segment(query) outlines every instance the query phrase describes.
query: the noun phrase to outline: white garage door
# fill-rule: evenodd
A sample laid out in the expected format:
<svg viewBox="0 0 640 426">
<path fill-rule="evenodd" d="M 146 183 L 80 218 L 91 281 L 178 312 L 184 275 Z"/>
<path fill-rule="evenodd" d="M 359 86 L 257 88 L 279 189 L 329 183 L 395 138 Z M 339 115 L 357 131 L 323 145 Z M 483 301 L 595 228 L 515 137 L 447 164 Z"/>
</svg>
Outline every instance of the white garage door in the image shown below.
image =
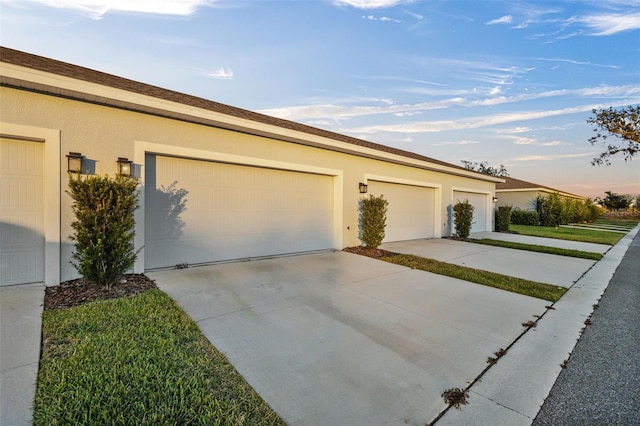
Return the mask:
<svg viewBox="0 0 640 426">
<path fill-rule="evenodd" d="M 459 191 L 453 191 L 453 203 L 467 199 L 474 207 L 473 218 L 473 224 L 471 230 L 472 233 L 488 231 L 486 223 L 487 219 L 487 195 L 483 194 Z"/>
<path fill-rule="evenodd" d="M 369 180 L 368 185 L 368 192 L 376 196 L 383 195 L 389 202 L 387 214 L 387 223 L 384 242 L 400 241 L 424 238 L 430 238 L 434 237 L 435 190 L 431 188 L 375 181 Z"/>
<path fill-rule="evenodd" d="M 147 155 L 145 178 L 145 268 L 150 269 L 186 263 L 191 264 L 319 250 L 333 248 L 333 178 L 329 176 L 152 155 Z"/>
<path fill-rule="evenodd" d="M 0 285 L 7 285 L 40 282 L 44 280 L 43 182 L 43 143 L 0 138 L 0 262 L 1 266 Z"/>
</svg>

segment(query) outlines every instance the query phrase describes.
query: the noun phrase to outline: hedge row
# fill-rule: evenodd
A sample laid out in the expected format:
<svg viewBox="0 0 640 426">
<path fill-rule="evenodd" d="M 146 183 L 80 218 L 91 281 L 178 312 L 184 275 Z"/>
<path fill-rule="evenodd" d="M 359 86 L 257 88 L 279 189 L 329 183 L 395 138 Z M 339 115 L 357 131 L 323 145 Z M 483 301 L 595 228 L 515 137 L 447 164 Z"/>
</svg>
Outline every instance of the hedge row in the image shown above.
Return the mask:
<svg viewBox="0 0 640 426">
<path fill-rule="evenodd" d="M 585 200 L 579 200 L 562 196 L 557 193 L 553 193 L 545 196 L 540 195 L 529 202 L 530 210 L 528 211 L 516 208 L 512 211 L 511 220 L 511 224 L 539 226 L 554 226 L 593 221 L 603 214 L 604 210 L 589 199 Z"/>
</svg>

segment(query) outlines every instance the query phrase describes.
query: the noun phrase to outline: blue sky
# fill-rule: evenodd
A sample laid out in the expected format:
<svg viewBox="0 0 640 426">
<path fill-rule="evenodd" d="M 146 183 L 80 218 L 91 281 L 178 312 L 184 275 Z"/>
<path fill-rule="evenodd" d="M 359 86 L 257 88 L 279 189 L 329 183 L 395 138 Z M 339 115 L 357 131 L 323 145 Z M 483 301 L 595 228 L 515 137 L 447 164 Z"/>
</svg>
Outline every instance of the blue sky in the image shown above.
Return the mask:
<svg viewBox="0 0 640 426">
<path fill-rule="evenodd" d="M 480 1 L 328 0 L 299 1 L 131 0 L 0 0 L 0 43 L 5 46 L 57 59 L 238 107 L 253 110 L 426 155 L 458 165 L 464 160 L 505 165 L 511 176 L 586 196 L 602 196 L 605 191 L 640 194 L 640 158 L 629 162 L 615 157 L 611 166 L 593 167 L 589 161 L 601 151 L 587 142 L 594 133 L 587 121 L 593 108 L 640 104 L 640 1 Z"/>
</svg>

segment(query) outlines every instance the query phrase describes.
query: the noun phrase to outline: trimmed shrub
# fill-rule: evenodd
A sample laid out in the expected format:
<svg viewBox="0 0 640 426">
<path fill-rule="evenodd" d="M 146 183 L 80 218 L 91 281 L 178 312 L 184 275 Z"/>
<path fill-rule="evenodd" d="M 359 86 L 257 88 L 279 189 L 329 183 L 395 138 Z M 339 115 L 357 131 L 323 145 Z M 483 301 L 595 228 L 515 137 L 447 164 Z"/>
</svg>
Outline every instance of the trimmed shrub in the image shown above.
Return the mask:
<svg viewBox="0 0 640 426">
<path fill-rule="evenodd" d="M 512 206 L 500 206 L 496 208 L 495 219 L 495 226 L 497 232 L 505 232 L 509 231 L 509 227 L 511 219 Z"/>
<path fill-rule="evenodd" d="M 468 198 L 463 201 L 459 201 L 455 204 L 453 208 L 454 212 L 454 222 L 455 232 L 458 237 L 465 238 L 469 236 L 473 222 L 473 218 L 474 206 L 468 202 Z"/>
<path fill-rule="evenodd" d="M 369 193 L 369 198 L 362 198 L 359 203 L 359 238 L 366 247 L 375 249 L 381 244 L 385 237 L 385 233 L 388 204 L 388 200 L 384 199 L 382 194 L 378 198 Z"/>
<path fill-rule="evenodd" d="M 538 212 L 534 211 L 527 211 L 517 208 L 516 208 L 511 211 L 511 219 L 510 223 L 516 225 L 540 226 L 540 221 Z"/>
<path fill-rule="evenodd" d="M 78 174 L 77 178 L 70 177 L 68 194 L 73 198 L 72 209 L 76 219 L 71 225 L 74 231 L 70 238 L 76 242 L 72 263 L 84 278 L 102 286 L 110 287 L 117 282 L 125 272 L 133 267 L 137 254 L 132 246 L 135 232 L 134 212 L 138 205 L 137 179 L 121 176 L 113 178 L 96 176 L 84 176 Z"/>
</svg>

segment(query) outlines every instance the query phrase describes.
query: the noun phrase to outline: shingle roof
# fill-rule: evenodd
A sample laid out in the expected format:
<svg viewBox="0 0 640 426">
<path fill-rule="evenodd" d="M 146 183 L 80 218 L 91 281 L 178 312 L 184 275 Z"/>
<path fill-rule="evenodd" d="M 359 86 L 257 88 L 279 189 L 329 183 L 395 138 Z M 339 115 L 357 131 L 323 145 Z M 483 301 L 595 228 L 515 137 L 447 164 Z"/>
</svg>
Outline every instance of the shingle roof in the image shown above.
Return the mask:
<svg viewBox="0 0 640 426">
<path fill-rule="evenodd" d="M 584 197 L 542 185 L 521 180 L 510 177 L 502 177 L 506 181 L 503 183 L 496 183 L 496 191 L 505 190 L 516 190 L 520 189 L 524 190 L 528 189 L 532 190 L 537 189 L 541 189 L 553 192 L 563 193 L 569 195 L 580 198 L 584 198 Z"/>
<path fill-rule="evenodd" d="M 0 61 L 6 63 L 93 83 L 182 104 L 252 121 L 301 132 L 363 147 L 461 170 L 468 174 L 469 170 L 462 167 L 411 152 L 398 149 L 325 130 L 235 107 L 194 96 L 123 78 L 87 68 L 48 58 L 0 46 Z M 478 174 L 479 179 L 484 175 Z"/>
</svg>

